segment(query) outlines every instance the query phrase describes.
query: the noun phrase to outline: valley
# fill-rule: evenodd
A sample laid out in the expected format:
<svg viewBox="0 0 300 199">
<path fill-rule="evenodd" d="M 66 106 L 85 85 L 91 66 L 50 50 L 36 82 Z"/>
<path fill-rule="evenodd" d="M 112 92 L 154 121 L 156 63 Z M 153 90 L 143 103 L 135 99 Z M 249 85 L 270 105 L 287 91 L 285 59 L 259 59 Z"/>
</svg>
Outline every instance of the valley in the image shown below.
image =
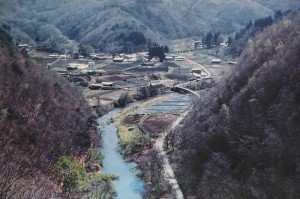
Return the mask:
<svg viewBox="0 0 300 199">
<path fill-rule="evenodd" d="M 206 1 L 150 0 L 52 0 L 6 1 L 0 0 L 0 105 L 0 198 L 65 199 L 133 199 L 150 198 L 175 199 L 264 198 L 292 199 L 300 197 L 298 175 L 300 170 L 299 141 L 299 71 L 300 3 L 296 0 L 281 1 L 261 0 L 212 0 Z"/>
<path fill-rule="evenodd" d="M 105 115 L 117 107 L 122 107 L 129 103 L 133 103 L 113 117 L 112 121 L 117 127 L 121 153 L 126 159 L 137 163 L 137 167 L 141 172 L 140 176 L 145 183 L 145 193 L 158 197 L 172 197 L 183 198 L 166 153 L 163 144 L 168 131 L 173 130 L 188 113 L 194 100 L 200 96 L 197 90 L 203 90 L 211 88 L 220 80 L 222 76 L 229 72 L 233 61 L 232 57 L 221 53 L 216 54 L 216 52 L 224 52 L 227 46 L 219 46 L 209 50 L 203 49 L 184 51 L 178 48 L 176 43 L 186 43 L 187 46 L 181 45 L 184 50 L 193 44 L 183 40 L 174 42 L 175 46 L 170 46 L 175 52 L 166 54 L 166 58 L 164 62 L 154 59 L 149 62 L 147 52 L 141 52 L 130 54 L 123 53 L 113 56 L 109 54 L 92 54 L 89 58 L 85 57 L 74 58 L 69 55 L 64 55 L 49 53 L 27 48 L 26 52 L 38 63 L 66 79 L 73 85 L 82 89 L 87 103 L 97 111 L 99 115 L 104 115 L 106 121 L 109 116 Z M 118 172 L 114 173 L 115 170 L 110 170 L 107 165 L 114 164 L 110 158 L 114 157 L 101 150 L 104 154 L 104 173 L 109 172 L 118 176 Z M 100 131 L 109 131 L 101 123 Z M 149 165 L 145 165 L 145 160 L 151 160 Z M 116 196 L 122 198 L 123 191 Z M 149 191 L 154 189 L 158 191 Z"/>
</svg>

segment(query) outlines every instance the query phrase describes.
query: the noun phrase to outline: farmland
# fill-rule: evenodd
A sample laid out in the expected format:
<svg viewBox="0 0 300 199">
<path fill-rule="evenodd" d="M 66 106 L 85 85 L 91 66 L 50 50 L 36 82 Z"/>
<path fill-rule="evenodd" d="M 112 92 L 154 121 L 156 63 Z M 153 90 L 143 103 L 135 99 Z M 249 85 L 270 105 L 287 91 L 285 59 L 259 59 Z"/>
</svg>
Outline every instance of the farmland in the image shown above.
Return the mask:
<svg viewBox="0 0 300 199">
<path fill-rule="evenodd" d="M 117 54 L 113 56 L 107 53 L 95 53 L 86 57 L 80 55 L 76 58 L 71 54 L 60 55 L 57 53 L 49 53 L 41 51 L 32 50 L 28 50 L 31 57 L 38 63 L 45 66 L 56 73 L 63 76 L 75 86 L 81 87 L 84 96 L 90 105 L 95 108 L 100 115 L 104 114 L 115 107 L 122 106 L 133 101 L 145 99 L 172 92 L 177 84 L 181 84 L 193 90 L 205 89 L 210 87 L 230 70 L 231 66 L 229 62 L 234 60 L 230 57 L 224 55 L 226 47 L 217 47 L 209 50 L 201 48 L 194 51 L 192 47 L 193 39 L 187 40 L 177 40 L 170 42 L 170 48 L 172 52 L 166 54 L 166 60 L 162 62 L 155 58 L 149 62 L 147 52 L 143 52 L 130 54 Z M 187 95 L 178 101 L 174 98 L 169 101 L 159 102 L 155 105 L 139 110 L 139 114 L 179 114 L 183 112 L 191 100 Z M 213 59 L 220 59 L 223 61 L 216 64 L 211 63 Z M 200 69 L 196 74 L 190 71 Z"/>
</svg>

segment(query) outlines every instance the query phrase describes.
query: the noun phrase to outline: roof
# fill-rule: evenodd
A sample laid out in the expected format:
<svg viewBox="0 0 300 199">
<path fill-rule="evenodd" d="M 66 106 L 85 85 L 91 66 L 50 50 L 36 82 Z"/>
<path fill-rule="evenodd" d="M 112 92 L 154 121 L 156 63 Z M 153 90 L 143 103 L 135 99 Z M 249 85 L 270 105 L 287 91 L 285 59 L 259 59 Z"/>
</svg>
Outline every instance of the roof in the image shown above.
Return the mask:
<svg viewBox="0 0 300 199">
<path fill-rule="evenodd" d="M 85 69 L 89 67 L 89 65 L 87 64 L 73 63 L 69 63 L 68 67 L 77 67 L 79 69 Z"/>
<path fill-rule="evenodd" d="M 113 61 L 123 61 L 125 59 L 121 58 L 114 58 Z"/>
<path fill-rule="evenodd" d="M 191 69 L 192 72 L 201 71 L 202 71 L 202 68 L 195 68 Z"/>
<path fill-rule="evenodd" d="M 28 47 L 28 44 L 19 44 L 18 47 Z"/>
<path fill-rule="evenodd" d="M 201 77 L 201 75 L 197 74 L 199 73 L 193 72 L 192 71 L 192 76 L 199 77 Z"/>
<path fill-rule="evenodd" d="M 220 63 L 221 61 L 221 59 L 213 59 L 212 58 L 211 63 Z"/>
<path fill-rule="evenodd" d="M 101 83 L 103 86 L 107 86 L 114 85 L 114 82 L 103 82 Z"/>
<path fill-rule="evenodd" d="M 185 60 L 185 57 L 181 56 L 176 56 L 178 57 L 174 57 L 175 62 L 176 61 L 180 61 Z"/>
<path fill-rule="evenodd" d="M 169 60 L 173 60 L 174 58 L 171 56 L 166 56 L 165 59 Z"/>
</svg>

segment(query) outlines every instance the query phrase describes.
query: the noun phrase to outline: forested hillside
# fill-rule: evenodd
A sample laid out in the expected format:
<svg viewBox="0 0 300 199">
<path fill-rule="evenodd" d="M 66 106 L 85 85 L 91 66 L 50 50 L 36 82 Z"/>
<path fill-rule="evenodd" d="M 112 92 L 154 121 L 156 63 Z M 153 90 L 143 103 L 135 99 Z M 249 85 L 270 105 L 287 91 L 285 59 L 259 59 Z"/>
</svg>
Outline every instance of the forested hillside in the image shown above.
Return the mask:
<svg viewBox="0 0 300 199">
<path fill-rule="evenodd" d="M 61 182 L 64 182 L 64 187 L 76 185 L 77 181 L 71 183 L 63 180 L 58 182 L 65 174 L 61 176 L 54 172 L 54 166 L 60 157 L 72 156 L 78 158 L 85 153 L 87 149 L 94 146 L 98 139 L 93 124 L 93 117 L 92 112 L 83 99 L 81 93 L 66 80 L 42 67 L 35 64 L 18 52 L 11 42 L 12 38 L 0 28 L 0 158 L 0 198 L 8 198 L 12 199 L 27 198 L 35 198 L 40 199 L 55 196 L 62 191 Z M 67 160 L 74 161 L 69 158 L 64 158 Z M 69 176 L 74 175 L 69 172 Z"/>
<path fill-rule="evenodd" d="M 174 39 L 193 36 L 201 36 L 209 31 L 228 33 L 238 30 L 250 20 L 273 15 L 274 4 L 269 1 L 228 0 L 212 0 L 208 1 L 190 0 L 186 1 L 176 0 L 158 0 L 154 1 L 144 0 L 71 0 L 54 0 L 50 1 L 46 0 L 32 0 L 26 1 L 20 0 L 8 1 L 0 0 L 0 4 L 3 14 L 0 18 L 1 25 L 4 25 L 17 42 L 45 45 L 52 49 L 63 52 L 66 48 L 71 51 L 75 51 L 78 44 L 91 44 L 96 50 L 112 52 L 121 50 L 125 47 L 135 47 L 136 44 L 130 39 L 130 34 L 135 31 L 143 34 L 145 38 L 159 43 L 164 42 L 168 39 Z M 300 2 L 296 0 L 291 0 L 284 5 L 283 9 L 291 8 L 295 9 L 300 6 Z M 263 1 L 266 5 L 261 5 Z"/>
<path fill-rule="evenodd" d="M 260 3 L 262 5 L 275 11 L 278 10 L 287 10 L 292 8 L 296 8 L 299 7 L 299 1 L 289 0 L 256 0 L 256 2 Z"/>
<path fill-rule="evenodd" d="M 176 173 L 182 188 L 187 197 L 199 198 L 250 198 L 295 199 L 300 197 L 299 187 L 300 157 L 300 43 L 300 13 L 297 12 L 266 29 L 260 34 L 248 41 L 248 45 L 241 56 L 236 67 L 229 76 L 209 93 L 201 96 L 201 100 L 194 105 L 194 110 L 186 120 L 183 127 L 169 137 L 170 143 L 175 151 L 172 156 L 177 169 Z"/>
<path fill-rule="evenodd" d="M 293 10 L 288 10 L 284 12 L 278 10 L 274 13 L 274 17 L 270 16 L 262 18 L 260 18 L 254 21 L 250 20 L 247 24 L 245 28 L 243 28 L 238 32 L 236 33 L 234 37 L 230 36 L 228 39 L 228 45 L 229 47 L 227 51 L 231 54 L 237 56 L 239 56 L 247 46 L 247 43 L 249 39 L 257 34 L 261 33 L 265 28 L 270 26 L 275 22 L 282 20 L 285 16 L 289 15 L 292 11 Z"/>
</svg>

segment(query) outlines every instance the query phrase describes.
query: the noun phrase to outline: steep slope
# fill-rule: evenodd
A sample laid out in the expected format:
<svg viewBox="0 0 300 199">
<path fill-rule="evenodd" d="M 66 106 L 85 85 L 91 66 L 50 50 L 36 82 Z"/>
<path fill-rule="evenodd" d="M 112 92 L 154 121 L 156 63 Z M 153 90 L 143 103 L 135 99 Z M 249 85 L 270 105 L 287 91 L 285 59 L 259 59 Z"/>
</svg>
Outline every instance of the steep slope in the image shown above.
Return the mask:
<svg viewBox="0 0 300 199">
<path fill-rule="evenodd" d="M 78 157 L 84 153 L 89 147 L 93 147 L 97 140 L 97 136 L 92 125 L 93 121 L 93 116 L 91 111 L 86 104 L 80 92 L 72 86 L 65 80 L 43 67 L 38 66 L 18 52 L 12 44 L 10 36 L 0 29 L 0 158 L 0 198 L 40 198 L 49 198 L 56 195 L 60 190 L 60 186 L 57 181 L 53 169 L 54 165 L 61 156 L 73 156 Z"/>
<path fill-rule="evenodd" d="M 5 2 L 1 4 L 5 10 L 1 22 L 8 24 L 12 27 L 11 33 L 18 42 L 42 43 L 60 51 L 64 49 L 74 50 L 77 44 L 71 40 L 75 40 L 80 43 L 91 44 L 98 50 L 109 51 L 111 47 L 107 44 L 112 44 L 124 46 L 128 45 L 124 40 L 123 35 L 129 32 L 136 31 L 142 32 L 147 38 L 157 42 L 163 42 L 169 39 L 173 39 L 185 37 L 202 35 L 210 30 L 228 33 L 238 30 L 247 23 L 250 19 L 254 19 L 273 15 L 272 5 L 268 0 L 268 4 L 264 6 L 256 1 L 244 0 L 212 0 L 208 1 L 190 0 L 186 1 L 174 0 L 159 0 L 155 1 L 143 0 L 116 0 L 112 1 L 82 0 L 51 0 L 29 1 L 15 0 L 10 3 Z M 286 3 L 284 8 L 295 8 L 300 7 L 299 1 L 295 0 L 290 0 L 290 4 Z"/>
<path fill-rule="evenodd" d="M 300 13 L 298 12 L 270 27 L 253 39 L 248 41 L 248 47 L 241 56 L 238 65 L 228 77 L 201 100 L 195 104 L 195 110 L 185 122 L 182 128 L 170 136 L 170 145 L 176 148 L 175 155 L 172 161 L 177 162 L 177 176 L 186 196 L 198 198 L 296 198 L 300 197 L 299 187 L 300 151 L 300 64 Z"/>
</svg>

